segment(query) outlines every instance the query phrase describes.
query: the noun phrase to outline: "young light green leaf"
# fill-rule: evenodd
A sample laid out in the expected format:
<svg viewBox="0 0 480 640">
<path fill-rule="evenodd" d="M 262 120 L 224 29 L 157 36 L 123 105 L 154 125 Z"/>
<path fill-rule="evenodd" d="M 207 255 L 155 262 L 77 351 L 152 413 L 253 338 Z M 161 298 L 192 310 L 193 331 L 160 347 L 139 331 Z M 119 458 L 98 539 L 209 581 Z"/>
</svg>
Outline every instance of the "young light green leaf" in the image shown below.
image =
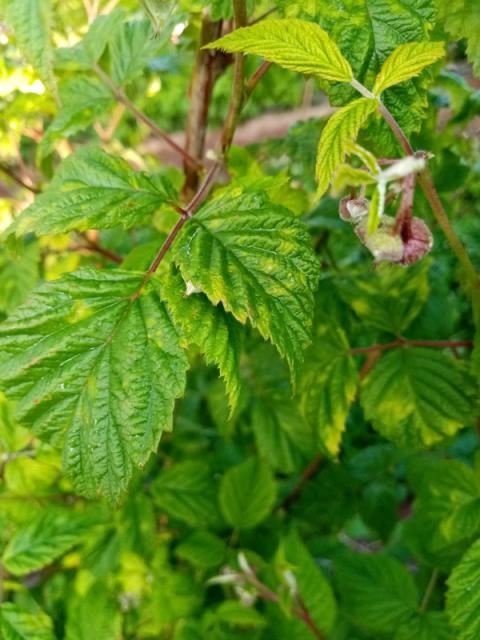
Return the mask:
<svg viewBox="0 0 480 640">
<path fill-rule="evenodd" d="M 186 225 L 174 248 L 175 256 L 184 280 L 205 293 L 213 304 L 222 303 L 225 309 L 233 314 L 242 323 L 249 319 L 262 335 L 276 346 L 281 356 L 287 360 L 294 378 L 303 357 L 304 350 L 310 341 L 310 329 L 313 311 L 313 292 L 319 279 L 318 263 L 312 250 L 310 238 L 303 224 L 286 209 L 270 202 L 262 194 L 242 193 L 237 190 L 229 190 L 202 207 Z"/>
<path fill-rule="evenodd" d="M 68 512 L 64 510 L 52 510 L 38 515 L 27 525 L 20 528 L 10 539 L 3 554 L 2 562 L 9 572 L 17 576 L 21 576 L 40 569 L 50 564 L 80 542 L 85 535 L 95 524 L 95 520 L 85 514 Z"/>
<path fill-rule="evenodd" d="M 20 49 L 27 59 L 37 71 L 40 77 L 50 91 L 55 94 L 55 80 L 53 72 L 53 57 L 50 39 L 51 5 L 51 0 L 6 0 L 6 22 L 13 28 L 18 45 Z"/>
<path fill-rule="evenodd" d="M 352 71 L 348 62 L 344 57 L 336 44 L 322 28 L 314 23 L 301 20 L 282 20 L 275 19 L 259 22 L 251 26 L 239 29 L 208 45 L 207 48 L 218 48 L 231 53 L 238 52 L 256 54 L 287 69 L 310 75 L 316 75 L 326 80 L 332 81 L 349 82 L 353 79 Z"/>
<path fill-rule="evenodd" d="M 351 143 L 348 148 L 348 153 L 357 156 L 367 168 L 371 173 L 373 175 L 377 175 L 380 171 L 380 166 L 378 165 L 377 158 L 371 152 L 360 145 L 356 143 Z"/>
<path fill-rule="evenodd" d="M 357 370 L 353 358 L 348 355 L 349 345 L 343 329 L 333 326 L 331 320 L 325 318 L 317 323 L 313 344 L 307 352 L 306 359 L 299 385 L 301 411 L 312 426 L 323 450 L 330 456 L 336 456 L 339 452 L 341 440 L 349 410 L 356 394 L 358 379 Z"/>
<path fill-rule="evenodd" d="M 235 529 L 251 529 L 259 524 L 268 517 L 275 503 L 276 487 L 273 476 L 268 466 L 255 458 L 250 458 L 242 463 L 228 469 L 221 481 L 219 496 L 220 507 L 227 522 Z"/>
<path fill-rule="evenodd" d="M 31 231 L 39 235 L 65 233 L 73 229 L 83 231 L 93 228 L 101 229 L 115 227 L 130 228 L 150 221 L 154 213 L 164 204 L 176 199 L 176 194 L 168 179 L 158 175 L 149 176 L 142 172 L 134 172 L 125 160 L 109 155 L 97 148 L 86 146 L 70 156 L 62 163 L 49 187 L 28 207 L 16 218 L 10 229 L 20 236 Z"/>
<path fill-rule="evenodd" d="M 336 171 L 333 183 L 333 188 L 336 193 L 340 193 L 346 186 L 358 186 L 376 184 L 376 180 L 371 174 L 364 170 L 353 167 L 347 164 L 341 164 Z"/>
<path fill-rule="evenodd" d="M 471 384 L 465 372 L 459 367 L 454 359 L 432 349 L 416 348 L 401 348 L 385 354 L 364 382 L 361 400 L 367 419 L 372 421 L 373 427 L 385 437 L 393 441 L 399 446 L 415 449 L 432 445 L 456 433 L 472 420 Z"/>
<path fill-rule="evenodd" d="M 361 128 L 365 123 L 370 115 L 376 110 L 378 104 L 376 100 L 369 98 L 361 98 L 352 102 L 338 111 L 330 118 L 321 135 L 319 143 L 316 165 L 316 176 L 318 185 L 317 192 L 317 198 L 321 197 L 327 189 L 339 165 L 343 162 L 351 144 L 355 141 Z"/>
<path fill-rule="evenodd" d="M 205 463 L 200 461 L 185 461 L 163 470 L 160 474 L 153 487 L 155 502 L 172 518 L 186 523 L 192 527 L 206 527 L 216 525 L 220 519 L 216 502 L 216 485 L 213 480 L 211 471 Z"/>
<path fill-rule="evenodd" d="M 217 365 L 220 373 L 225 382 L 231 413 L 235 411 L 241 390 L 240 367 L 240 361 L 243 339 L 243 333 L 242 328 L 232 315 L 226 312 L 221 305 L 214 306 L 202 292 L 189 292 L 180 275 L 166 272 L 163 277 L 162 296 L 168 306 L 174 320 L 182 329 L 184 335 L 189 343 L 197 345 L 203 352 L 207 363 Z"/>
<path fill-rule="evenodd" d="M 39 437 L 58 443 L 64 441 L 64 466 L 80 493 L 91 496 L 99 491 L 113 500 L 125 489 L 134 467 L 144 464 L 152 451 L 156 449 L 162 432 L 171 428 L 174 400 L 183 392 L 187 359 L 179 343 L 179 335 L 159 297 L 156 283 L 152 282 L 140 296 L 136 295 L 144 274 L 118 270 L 108 271 L 85 269 L 44 285 L 0 327 L 0 381 L 9 396 L 18 400 L 17 412 Z"/>
<path fill-rule="evenodd" d="M 109 590 L 107 585 L 97 582 L 84 594 L 76 594 L 69 600 L 65 636 L 65 640 L 90 640 L 93 629 L 95 634 L 95 640 L 117 640 L 121 636 L 122 618 L 120 612 L 120 606 L 113 593 Z"/>
<path fill-rule="evenodd" d="M 117 29 L 109 44 L 109 49 L 111 57 L 111 76 L 114 82 L 117 86 L 126 84 L 130 82 L 143 72 L 148 61 L 152 58 L 159 47 L 159 40 L 153 37 L 152 28 L 151 24 L 149 20 L 138 20 L 124 23 L 120 29 Z"/>
<path fill-rule="evenodd" d="M 446 610 L 452 625 L 456 631 L 456 640 L 477 640 L 480 635 L 480 538 L 472 546 L 463 557 L 460 562 L 455 568 L 448 579 L 448 586 Z"/>
<path fill-rule="evenodd" d="M 1 605 L 0 610 L 0 631 L 3 640 L 55 640 L 52 620 L 42 611 L 38 610 L 34 612 L 24 610 L 9 601 Z"/>
<path fill-rule="evenodd" d="M 410 42 L 398 46 L 389 56 L 384 62 L 382 67 L 375 81 L 373 92 L 375 95 L 379 95 L 386 89 L 392 86 L 400 83 L 419 75 L 424 68 L 432 64 L 442 58 L 445 54 L 445 46 L 443 42 Z"/>
<path fill-rule="evenodd" d="M 372 235 L 377 229 L 380 223 L 380 221 L 384 213 L 386 193 L 386 185 L 385 181 L 381 180 L 377 183 L 377 188 L 374 190 L 369 209 L 367 227 L 367 234 Z"/>
</svg>

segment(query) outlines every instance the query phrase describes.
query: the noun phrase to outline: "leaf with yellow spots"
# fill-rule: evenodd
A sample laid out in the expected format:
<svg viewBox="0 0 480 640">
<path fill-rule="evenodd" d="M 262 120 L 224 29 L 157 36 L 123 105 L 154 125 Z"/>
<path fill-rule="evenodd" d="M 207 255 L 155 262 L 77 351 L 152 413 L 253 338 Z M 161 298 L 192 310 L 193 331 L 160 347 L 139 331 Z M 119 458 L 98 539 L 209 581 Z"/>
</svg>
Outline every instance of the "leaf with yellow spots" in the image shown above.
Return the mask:
<svg viewBox="0 0 480 640">
<path fill-rule="evenodd" d="M 319 268 L 306 227 L 285 208 L 271 202 L 262 194 L 242 193 L 237 190 L 228 190 L 202 208 L 187 224 L 175 247 L 175 259 L 185 280 L 204 293 L 214 305 L 221 303 L 242 324 L 249 320 L 264 338 L 270 340 L 289 364 L 293 380 L 303 359 L 304 351 L 310 340 L 310 330 L 313 312 L 313 292 L 318 284 Z"/>
<path fill-rule="evenodd" d="M 134 297 L 144 274 L 121 270 L 103 271 L 84 269 L 42 286 L 0 328 L 0 384 L 10 398 L 17 400 L 17 416 L 40 438 L 56 444 L 64 443 L 64 466 L 80 493 L 91 496 L 98 492 L 115 501 L 126 487 L 134 467 L 143 465 L 156 447 L 163 431 L 171 429 L 174 400 L 183 393 L 187 360 L 180 343 L 178 332 L 159 296 L 156 283 L 152 281 L 142 295 Z"/>
</svg>

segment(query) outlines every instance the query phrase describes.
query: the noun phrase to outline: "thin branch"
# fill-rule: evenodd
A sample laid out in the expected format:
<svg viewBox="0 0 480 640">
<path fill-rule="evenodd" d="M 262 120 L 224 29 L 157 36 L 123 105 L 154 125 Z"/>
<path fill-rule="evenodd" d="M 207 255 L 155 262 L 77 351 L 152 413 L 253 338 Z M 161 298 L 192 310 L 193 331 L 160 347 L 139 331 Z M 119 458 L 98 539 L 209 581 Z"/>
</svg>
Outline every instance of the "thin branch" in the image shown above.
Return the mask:
<svg viewBox="0 0 480 640">
<path fill-rule="evenodd" d="M 273 7 L 254 19 L 250 22 L 250 26 L 255 24 L 265 19 L 273 13 L 277 11 L 278 11 L 278 7 Z"/>
<path fill-rule="evenodd" d="M 117 264 L 121 264 L 124 259 L 120 256 L 102 246 L 98 243 L 90 238 L 85 234 L 81 234 L 82 238 L 86 244 L 86 245 L 71 246 L 70 248 L 76 250 L 88 250 L 99 254 L 111 261 Z"/>
<path fill-rule="evenodd" d="M 268 61 L 264 61 L 254 73 L 250 78 L 247 83 L 245 89 L 245 100 L 247 100 L 250 96 L 258 83 L 263 77 L 268 70 L 272 65 L 272 63 Z"/>
<path fill-rule="evenodd" d="M 409 347 L 444 348 L 449 348 L 453 349 L 459 347 L 473 348 L 473 340 L 467 340 L 458 341 L 448 340 L 419 340 L 400 338 L 389 343 L 375 344 L 364 347 L 358 347 L 349 349 L 348 354 L 353 355 L 364 354 L 374 352 L 379 352 L 396 348 Z"/>
<path fill-rule="evenodd" d="M 97 64 L 92 67 L 99 78 L 110 90 L 116 99 L 122 103 L 138 120 L 146 125 L 152 132 L 155 135 L 161 139 L 179 154 L 187 162 L 197 169 L 201 169 L 203 166 L 201 162 L 194 158 L 159 128 L 153 120 L 152 120 L 131 101 L 125 93 L 122 88 L 116 86 L 112 80 Z"/>
<path fill-rule="evenodd" d="M 439 575 L 439 570 L 436 568 L 434 568 L 429 581 L 421 603 L 418 609 L 420 613 L 424 613 L 426 611 L 437 582 Z"/>
<path fill-rule="evenodd" d="M 0 171 L 11 178 L 14 182 L 33 193 L 36 194 L 40 193 L 40 189 L 31 184 L 27 183 L 24 179 L 17 175 L 15 171 L 10 167 L 4 164 L 0 164 Z"/>
<path fill-rule="evenodd" d="M 281 503 L 281 508 L 287 509 L 299 498 L 305 484 L 316 475 L 322 462 L 323 458 L 322 454 L 317 454 L 310 462 L 304 470 L 296 483 L 288 494 Z"/>
</svg>

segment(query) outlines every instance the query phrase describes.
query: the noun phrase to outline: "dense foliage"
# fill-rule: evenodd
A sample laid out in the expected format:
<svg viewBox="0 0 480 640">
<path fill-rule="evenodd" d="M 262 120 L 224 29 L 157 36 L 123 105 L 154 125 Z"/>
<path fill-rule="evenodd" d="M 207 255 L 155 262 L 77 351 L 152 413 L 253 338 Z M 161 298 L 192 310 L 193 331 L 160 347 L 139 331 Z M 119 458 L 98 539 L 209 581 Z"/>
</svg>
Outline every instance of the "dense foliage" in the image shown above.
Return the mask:
<svg viewBox="0 0 480 640">
<path fill-rule="evenodd" d="M 279 640 L 477 640 L 480 636 L 480 561 L 479 348 L 474 344 L 480 322 L 480 9 L 477 0 L 246 0 L 0 0 L 0 230 L 0 636 L 5 640 L 238 639 Z M 284 115 L 293 115 L 294 126 L 285 127 Z"/>
</svg>

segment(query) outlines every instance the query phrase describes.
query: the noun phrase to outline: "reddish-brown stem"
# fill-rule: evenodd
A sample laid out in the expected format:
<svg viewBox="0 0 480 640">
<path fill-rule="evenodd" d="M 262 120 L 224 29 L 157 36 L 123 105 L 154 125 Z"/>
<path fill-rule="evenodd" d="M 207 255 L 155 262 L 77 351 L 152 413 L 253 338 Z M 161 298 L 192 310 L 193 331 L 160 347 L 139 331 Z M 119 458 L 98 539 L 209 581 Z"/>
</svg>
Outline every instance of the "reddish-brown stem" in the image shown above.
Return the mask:
<svg viewBox="0 0 480 640">
<path fill-rule="evenodd" d="M 121 264 L 124 259 L 120 256 L 100 245 L 96 242 L 87 237 L 86 235 L 82 234 L 82 238 L 86 244 L 84 245 L 70 245 L 69 249 L 78 251 L 85 250 L 97 253 L 102 256 L 111 261 L 117 264 Z"/>
<path fill-rule="evenodd" d="M 0 171 L 7 175 L 15 182 L 19 185 L 26 189 L 35 194 L 39 194 L 40 190 L 32 184 L 27 183 L 24 179 L 17 175 L 15 171 L 6 165 L 0 164 Z"/>
<path fill-rule="evenodd" d="M 268 70 L 272 65 L 272 63 L 268 61 L 264 61 L 252 75 L 248 81 L 245 88 L 245 99 L 249 98 L 257 84 L 263 77 Z"/>
<path fill-rule="evenodd" d="M 372 352 L 378 352 L 396 348 L 407 347 L 445 348 L 451 348 L 451 349 L 460 347 L 473 348 L 473 341 L 471 340 L 456 341 L 452 340 L 419 340 L 400 338 L 396 340 L 388 343 L 369 345 L 371 346 L 351 348 L 348 352 L 351 355 L 364 354 Z"/>
<path fill-rule="evenodd" d="M 322 462 L 323 458 L 322 454 L 317 454 L 310 462 L 304 470 L 296 483 L 292 489 L 282 502 L 282 508 L 287 509 L 299 498 L 305 484 L 316 475 Z"/>
</svg>

